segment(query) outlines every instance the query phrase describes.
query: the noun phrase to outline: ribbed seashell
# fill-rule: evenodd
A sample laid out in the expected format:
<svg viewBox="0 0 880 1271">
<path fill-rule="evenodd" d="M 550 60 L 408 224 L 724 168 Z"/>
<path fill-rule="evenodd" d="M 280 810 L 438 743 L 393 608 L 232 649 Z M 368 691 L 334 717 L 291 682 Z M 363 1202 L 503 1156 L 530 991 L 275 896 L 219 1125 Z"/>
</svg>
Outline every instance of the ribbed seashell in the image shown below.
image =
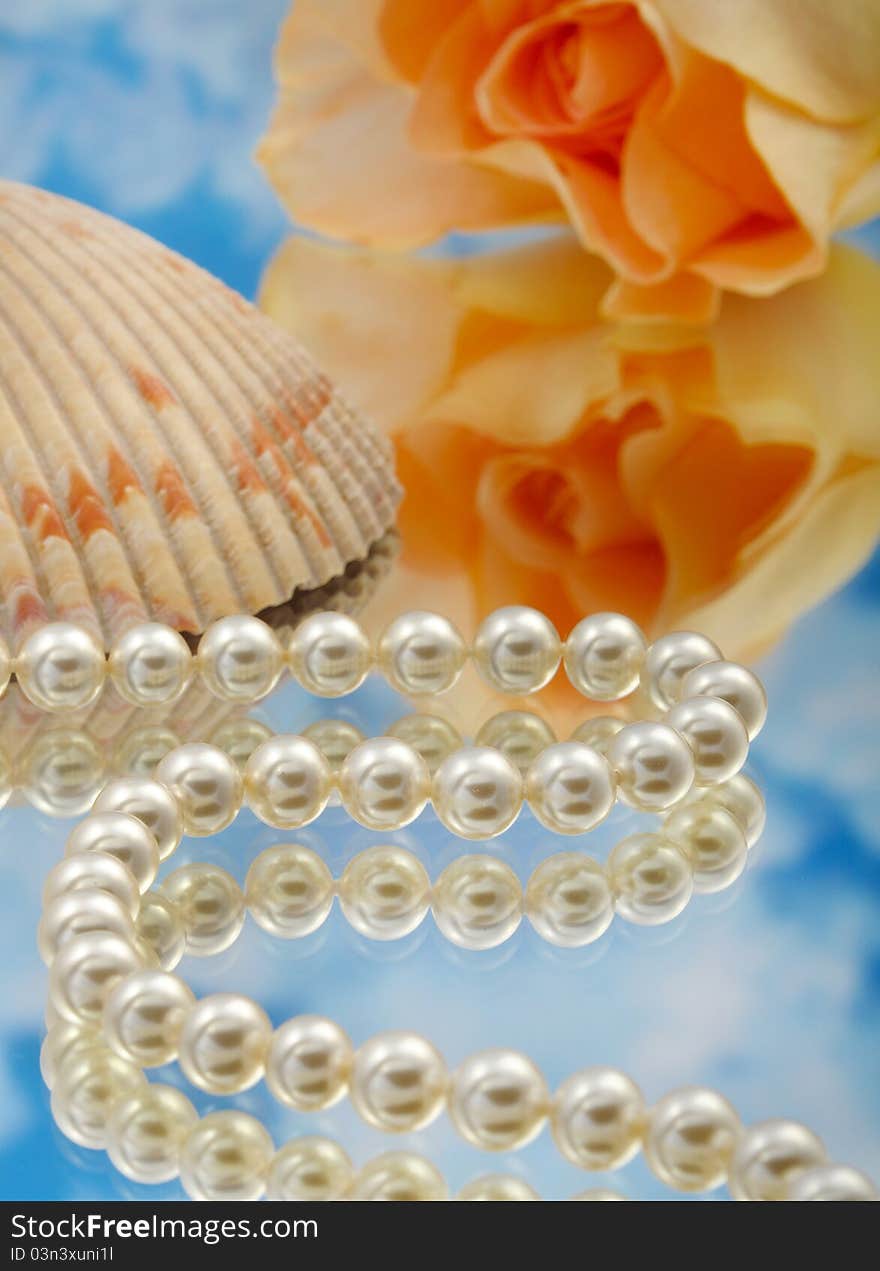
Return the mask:
<svg viewBox="0 0 880 1271">
<path fill-rule="evenodd" d="M 64 619 L 86 626 L 108 645 L 122 630 L 149 617 L 196 635 L 220 615 L 271 610 L 340 576 L 352 562 L 363 561 L 392 526 L 399 496 L 390 444 L 352 411 L 292 337 L 214 277 L 145 235 L 92 209 L 32 187 L 0 181 L 0 628 L 15 649 L 42 622 Z"/>
</svg>

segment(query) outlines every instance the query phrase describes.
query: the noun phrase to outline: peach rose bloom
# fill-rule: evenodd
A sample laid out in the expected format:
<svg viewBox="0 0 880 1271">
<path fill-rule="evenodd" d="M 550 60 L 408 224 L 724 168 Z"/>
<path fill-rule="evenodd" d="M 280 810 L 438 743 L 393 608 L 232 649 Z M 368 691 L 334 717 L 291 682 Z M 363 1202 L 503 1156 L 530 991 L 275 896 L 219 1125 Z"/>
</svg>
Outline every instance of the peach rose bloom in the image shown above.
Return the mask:
<svg viewBox="0 0 880 1271">
<path fill-rule="evenodd" d="M 880 267 L 853 248 L 834 247 L 827 274 L 763 301 L 727 295 L 718 322 L 709 328 L 608 324 L 596 316 L 609 271 L 567 235 L 513 250 L 468 258 L 433 260 L 327 247 L 295 237 L 283 247 L 265 276 L 261 305 L 300 336 L 344 389 L 395 438 L 405 497 L 400 516 L 402 558 L 380 596 L 376 622 L 415 606 L 449 613 L 470 637 L 480 619 L 499 604 L 527 603 L 547 612 L 564 636 L 584 613 L 609 609 L 628 613 L 652 635 L 683 627 L 706 631 L 729 656 L 751 658 L 778 638 L 794 618 L 833 590 L 868 557 L 880 528 L 880 362 L 875 353 L 880 320 Z"/>
<path fill-rule="evenodd" d="M 716 314 L 720 289 L 765 296 L 824 269 L 831 232 L 880 212 L 880 6 L 873 0 L 496 0 L 296 0 L 276 51 L 281 103 L 258 155 L 291 214 L 309 228 L 357 242 L 396 247 L 420 245 L 455 229 L 476 230 L 567 217 L 586 248 L 601 255 L 616 272 L 603 300 L 605 314 L 707 320 Z"/>
</svg>

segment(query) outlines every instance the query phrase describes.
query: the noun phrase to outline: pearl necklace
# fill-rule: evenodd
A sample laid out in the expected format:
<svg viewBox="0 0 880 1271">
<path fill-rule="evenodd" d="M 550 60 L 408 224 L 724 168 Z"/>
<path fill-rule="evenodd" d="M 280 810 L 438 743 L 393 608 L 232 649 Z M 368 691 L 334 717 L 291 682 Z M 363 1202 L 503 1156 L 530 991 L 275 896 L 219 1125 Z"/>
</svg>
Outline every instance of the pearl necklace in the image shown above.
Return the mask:
<svg viewBox="0 0 880 1271">
<path fill-rule="evenodd" d="M 167 752 L 156 767 L 155 779 L 126 777 L 109 782 L 95 801 L 88 819 L 75 830 L 72 842 L 137 858 L 136 875 L 154 877 L 158 863 L 175 849 L 184 831 L 197 837 L 217 833 L 232 823 L 245 800 L 259 818 L 275 828 L 298 829 L 317 819 L 335 793 L 354 820 L 369 829 L 386 832 L 404 828 L 422 812 L 430 797 L 442 825 L 463 839 L 486 840 L 505 832 L 526 802 L 544 827 L 568 836 L 586 833 L 606 818 L 617 798 L 642 811 L 661 813 L 682 802 L 695 788 L 718 786 L 736 777 L 748 754 L 749 738 L 739 710 L 724 699 L 701 694 L 681 701 L 662 719 L 629 723 L 605 718 L 584 723 L 569 742 L 551 742 L 520 768 L 500 749 L 487 745 L 461 746 L 439 759 L 436 722 L 428 729 L 427 762 L 415 736 L 413 745 L 398 736 L 377 737 L 354 744 L 337 767 L 307 735 L 276 735 L 256 746 L 241 771 L 233 758 L 219 748 L 202 742 L 186 743 Z M 109 813 L 129 813 L 141 807 L 144 825 L 133 825 Z"/>
<path fill-rule="evenodd" d="M 373 846 L 355 855 L 337 881 L 316 851 L 301 845 L 283 845 L 264 849 L 250 866 L 243 891 L 229 872 L 214 864 L 189 864 L 170 873 L 159 888 L 140 893 L 134 866 L 143 885 L 152 873 L 153 857 L 124 851 L 113 836 L 113 820 L 103 820 L 104 833 L 95 839 L 87 821 L 70 836 L 67 856 L 49 872 L 43 891 L 44 909 L 38 933 L 41 956 L 48 966 L 72 936 L 93 930 L 110 931 L 132 943 L 144 940 L 165 970 L 172 970 L 186 952 L 200 956 L 223 951 L 241 931 L 247 910 L 262 929 L 283 939 L 300 939 L 316 931 L 328 917 L 335 897 L 352 929 L 370 940 L 399 940 L 416 930 L 431 909 L 439 930 L 452 943 L 465 949 L 489 950 L 512 938 L 525 915 L 538 935 L 554 946 L 577 948 L 594 942 L 607 930 L 615 914 L 641 926 L 668 922 L 682 911 L 693 893 L 718 893 L 738 879 L 764 822 L 763 798 L 752 782 L 741 774 L 717 790 L 699 795 L 667 815 L 658 832 L 632 834 L 614 847 L 605 865 L 579 852 L 557 853 L 536 866 L 524 890 L 510 866 L 490 855 L 465 855 L 449 863 L 433 884 L 416 854 L 396 845 Z M 131 827 L 111 812 L 126 839 Z"/>
<path fill-rule="evenodd" d="M 751 672 L 722 660 L 714 644 L 692 633 L 675 633 L 648 646 L 636 626 L 618 615 L 597 615 L 580 622 L 563 646 L 546 617 L 516 606 L 491 615 L 477 633 L 471 655 L 487 681 L 506 692 L 534 692 L 549 681 L 562 659 L 574 686 L 599 701 L 618 700 L 641 683 L 664 718 L 628 724 L 609 717 L 585 722 L 570 740 L 503 749 L 504 728 L 496 723 L 476 744 L 436 755 L 401 735 L 359 741 L 334 759 L 306 736 L 268 737 L 248 756 L 243 776 L 229 754 L 199 742 L 174 748 L 160 761 L 155 779 L 129 776 L 109 783 L 68 841 L 66 856 L 47 879 L 39 941 L 50 972 L 52 1024 L 40 1058 L 57 1122 L 76 1143 L 106 1148 L 122 1173 L 141 1182 L 160 1182 L 178 1175 L 194 1199 L 307 1198 L 329 1197 L 439 1199 L 449 1192 L 434 1166 L 410 1153 L 387 1153 L 355 1172 L 342 1147 L 327 1139 L 297 1138 L 277 1152 L 262 1124 L 237 1110 L 200 1118 L 180 1090 L 146 1083 L 142 1069 L 177 1059 L 193 1085 L 216 1094 L 235 1094 L 262 1078 L 286 1106 L 313 1112 L 347 1095 L 366 1122 L 385 1131 L 406 1132 L 427 1125 L 445 1108 L 462 1138 L 485 1150 L 510 1151 L 530 1143 L 548 1120 L 561 1154 L 585 1170 L 618 1169 L 642 1146 L 650 1167 L 667 1184 L 687 1191 L 712 1189 L 727 1178 L 737 1198 L 869 1198 L 873 1184 L 856 1171 L 828 1165 L 821 1142 L 796 1122 L 768 1122 L 744 1131 L 732 1107 L 716 1092 L 694 1088 L 672 1093 L 649 1110 L 633 1081 L 613 1069 L 589 1068 L 565 1081 L 552 1098 L 537 1067 L 516 1051 L 490 1050 L 470 1057 L 450 1075 L 437 1049 L 416 1033 L 382 1033 L 355 1050 L 337 1023 L 314 1015 L 294 1018 L 275 1031 L 259 1005 L 240 994 L 213 994 L 199 1001 L 171 969 L 185 952 L 208 954 L 229 946 L 243 926 L 245 901 L 260 925 L 288 938 L 313 931 L 328 914 L 335 891 L 352 927 L 371 938 L 398 938 L 416 927 L 431 906 L 442 933 L 465 948 L 490 948 L 511 936 L 525 911 L 536 930 L 554 944 L 581 945 L 599 937 L 616 912 L 636 923 L 669 921 L 695 890 L 718 890 L 736 877 L 763 824 L 763 799 L 738 772 L 767 712 L 763 688 Z M 126 634 L 105 661 L 84 633 L 57 623 L 35 634 L 10 664 L 30 700 L 56 709 L 81 706 L 98 695 L 106 668 L 124 697 L 140 705 L 173 700 L 197 668 L 212 694 L 234 701 L 255 701 L 274 686 L 286 661 L 305 688 L 333 697 L 358 687 L 374 659 L 363 631 L 343 614 L 315 614 L 297 628 L 287 652 L 256 618 L 222 619 L 204 634 L 195 660 L 178 634 L 151 623 Z M 553 856 L 536 869 L 525 892 L 504 863 L 485 856 L 460 858 L 432 884 L 417 858 L 399 847 L 374 847 L 354 858 L 336 885 L 317 854 L 297 846 L 268 849 L 251 866 L 244 894 L 226 871 L 200 864 L 173 871 L 159 892 L 147 891 L 183 834 L 210 835 L 230 825 L 245 798 L 259 818 L 282 829 L 306 825 L 320 814 L 335 791 L 354 820 L 374 830 L 398 829 L 415 818 L 431 797 L 442 824 L 463 838 L 490 838 L 508 828 L 525 800 L 541 823 L 558 833 L 582 834 L 604 819 L 617 797 L 641 810 L 669 813 L 659 834 L 632 835 L 613 850 L 606 867 L 573 852 Z M 453 626 L 435 614 L 400 617 L 380 637 L 375 661 L 402 692 L 442 691 L 457 680 L 468 652 Z M 462 1189 L 462 1199 L 535 1198 L 521 1181 L 493 1174 Z M 489 920 L 469 898 L 496 892 Z M 614 1196 L 600 1188 L 577 1198 Z"/>
<path fill-rule="evenodd" d="M 571 684 L 583 695 L 597 701 L 620 701 L 642 684 L 661 711 L 675 704 L 686 674 L 710 662 L 715 668 L 692 681 L 686 693 L 718 696 L 737 693 L 753 719 L 762 718 L 764 706 L 761 688 L 747 669 L 723 661 L 716 644 L 695 632 L 675 632 L 648 646 L 642 631 L 624 615 L 605 613 L 588 616 L 578 623 L 563 643 L 551 622 L 542 613 L 521 605 L 496 610 L 480 624 L 470 650 L 452 622 L 437 614 L 418 610 L 398 617 L 382 633 L 374 650 L 362 627 L 348 615 L 330 611 L 311 614 L 295 628 L 286 648 L 268 624 L 246 614 L 221 618 L 204 631 L 194 655 L 185 639 L 174 628 L 151 622 L 131 627 L 114 643 L 108 658 L 92 633 L 69 622 L 48 623 L 31 634 L 14 657 L 0 643 L 0 692 L 14 674 L 27 698 L 42 709 L 54 711 L 79 709 L 97 698 L 108 676 L 124 700 L 143 707 L 176 701 L 197 671 L 209 692 L 229 701 L 248 704 L 267 695 L 287 668 L 310 693 L 333 698 L 356 690 L 374 666 L 382 670 L 393 687 L 408 695 L 438 694 L 454 686 L 469 655 L 485 680 L 499 691 L 520 695 L 538 691 L 552 679 L 562 661 Z"/>
<path fill-rule="evenodd" d="M 0 808 L 18 794 L 45 815 L 67 819 L 87 813 L 105 784 L 119 776 L 151 777 L 161 759 L 187 741 L 204 741 L 228 754 L 242 773 L 255 749 L 277 734 L 266 722 L 252 715 L 234 713 L 214 720 L 196 708 L 190 718 L 150 718 L 144 723 L 137 708 L 128 727 L 118 728 L 118 721 L 101 716 L 68 726 L 59 725 L 57 717 L 46 713 L 36 722 L 31 716 L 5 721 L 5 732 L 16 737 L 15 754 L 0 748 Z M 474 744 L 499 750 L 524 776 L 533 761 L 559 739 L 549 723 L 536 713 L 518 708 L 498 712 L 482 722 L 472 739 Z M 435 713 L 415 712 L 389 723 L 383 734 L 406 742 L 422 757 L 432 778 L 443 760 L 465 744 L 465 738 L 448 718 Z M 300 733 L 317 746 L 328 762 L 334 782 L 329 803 L 339 802 L 337 783 L 342 763 L 355 747 L 368 738 L 350 719 L 327 717 L 310 722 Z M 629 721 L 623 716 L 602 715 L 588 718 L 574 729 L 569 740 L 584 742 L 604 754 L 612 737 Z"/>
<path fill-rule="evenodd" d="M 672 1091 L 649 1109 L 638 1086 L 625 1074 L 608 1067 L 588 1067 L 565 1080 L 552 1096 L 540 1071 L 523 1053 L 501 1049 L 484 1050 L 465 1059 L 450 1075 L 436 1047 L 416 1033 L 394 1032 L 375 1035 L 356 1050 L 338 1024 L 319 1016 L 297 1016 L 274 1032 L 262 1008 L 244 996 L 217 993 L 196 1004 L 189 989 L 174 977 L 157 970 L 142 970 L 112 985 L 103 1008 L 104 1036 L 79 1022 L 53 1022 L 41 1051 L 41 1065 L 58 1127 L 75 1142 L 92 1149 L 105 1148 L 117 1169 L 139 1183 L 160 1183 L 179 1176 L 187 1194 L 197 1200 L 254 1200 L 266 1193 L 276 1199 L 444 1199 L 448 1193 L 442 1177 L 429 1163 L 408 1153 L 389 1153 L 355 1173 L 343 1149 L 326 1139 L 296 1138 L 278 1150 L 259 1120 L 236 1109 L 199 1116 L 181 1090 L 147 1082 L 142 1068 L 167 1062 L 179 1050 L 181 1066 L 190 1081 L 217 1094 L 247 1087 L 263 1075 L 287 1106 L 310 1112 L 331 1106 L 347 1094 L 362 1118 L 381 1131 L 402 1133 L 426 1126 L 445 1110 L 460 1136 L 479 1149 L 507 1153 L 532 1141 L 548 1122 L 560 1154 L 586 1172 L 623 1168 L 641 1148 L 651 1170 L 663 1183 L 685 1192 L 709 1191 L 726 1181 L 735 1199 L 876 1200 L 874 1184 L 859 1171 L 829 1164 L 823 1143 L 807 1128 L 791 1120 L 769 1120 L 744 1129 L 731 1103 L 712 1089 L 693 1087 Z M 462 1199 L 523 1199 L 510 1182 L 489 1179 L 463 1189 Z M 602 1191 L 577 1198 L 608 1199 Z"/>
</svg>

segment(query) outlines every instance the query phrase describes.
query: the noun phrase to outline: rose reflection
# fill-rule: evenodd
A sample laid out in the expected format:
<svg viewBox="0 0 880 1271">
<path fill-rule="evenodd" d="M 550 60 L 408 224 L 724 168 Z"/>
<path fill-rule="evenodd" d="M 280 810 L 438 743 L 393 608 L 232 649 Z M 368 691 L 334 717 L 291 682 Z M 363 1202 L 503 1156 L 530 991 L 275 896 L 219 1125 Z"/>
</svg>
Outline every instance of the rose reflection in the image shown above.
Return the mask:
<svg viewBox="0 0 880 1271">
<path fill-rule="evenodd" d="M 711 328 L 611 324 L 600 319 L 597 304 L 608 273 L 570 238 L 558 236 L 521 247 L 455 259 L 396 257 L 290 239 L 267 271 L 261 300 L 267 311 L 302 337 L 341 385 L 395 438 L 406 496 L 400 513 L 401 560 L 363 615 L 374 631 L 413 606 L 443 612 L 470 638 L 483 616 L 501 604 L 528 603 L 548 614 L 564 637 L 587 611 L 618 610 L 640 621 L 651 637 L 674 628 L 702 630 L 731 658 L 753 658 L 780 637 L 791 621 L 837 586 L 867 558 L 880 529 L 880 365 L 872 347 L 880 320 L 880 267 L 853 249 L 835 247 L 826 275 L 760 301 L 729 295 Z M 527 704 L 567 729 L 589 708 L 558 677 Z M 445 698 L 471 712 L 491 696 L 471 673 Z"/>
</svg>

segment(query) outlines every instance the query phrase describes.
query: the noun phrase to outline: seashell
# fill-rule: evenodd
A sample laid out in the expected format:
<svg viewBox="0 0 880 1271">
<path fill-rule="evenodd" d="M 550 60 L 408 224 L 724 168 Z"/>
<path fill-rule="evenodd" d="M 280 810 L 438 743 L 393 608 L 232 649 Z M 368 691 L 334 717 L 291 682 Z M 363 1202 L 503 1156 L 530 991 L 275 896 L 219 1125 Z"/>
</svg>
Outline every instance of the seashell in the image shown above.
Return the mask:
<svg viewBox="0 0 880 1271">
<path fill-rule="evenodd" d="M 392 528 L 399 495 L 390 443 L 353 412 L 293 338 L 213 276 L 138 231 L 82 205 L 28 186 L 0 180 L 0 629 L 14 649 L 46 620 L 68 620 L 87 628 L 108 646 L 128 626 L 152 618 L 195 636 L 220 615 L 282 609 L 285 622 L 295 617 L 297 599 L 340 578 L 342 595 L 351 562 L 364 562 Z"/>
</svg>

